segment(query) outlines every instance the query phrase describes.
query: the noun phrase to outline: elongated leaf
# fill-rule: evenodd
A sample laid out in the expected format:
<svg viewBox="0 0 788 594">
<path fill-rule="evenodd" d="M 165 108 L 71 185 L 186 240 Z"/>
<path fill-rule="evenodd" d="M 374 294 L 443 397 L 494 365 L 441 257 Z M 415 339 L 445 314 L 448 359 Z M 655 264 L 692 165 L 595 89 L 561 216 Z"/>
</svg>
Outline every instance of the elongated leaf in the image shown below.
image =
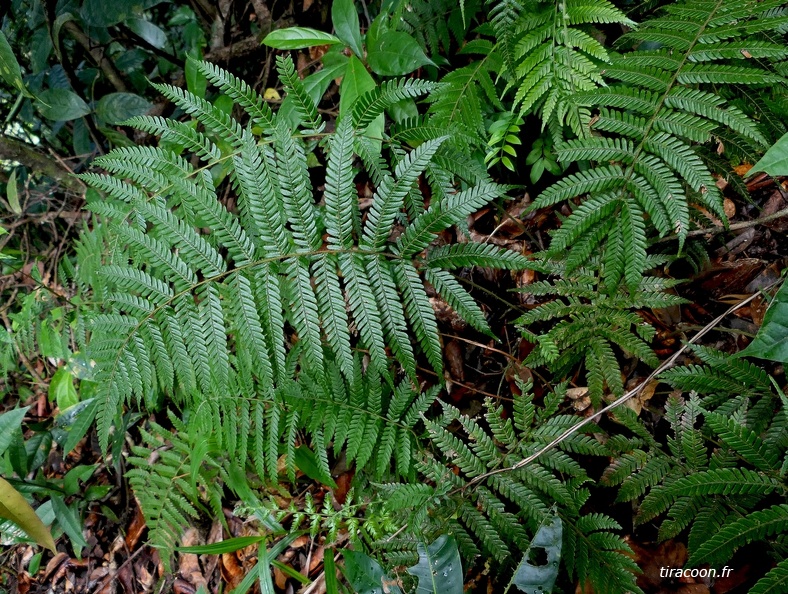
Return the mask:
<svg viewBox="0 0 788 594">
<path fill-rule="evenodd" d="M 442 534 L 436 541 L 425 547 L 423 543 L 418 544 L 419 563 L 407 569 L 408 573 L 419 578 L 416 594 L 463 594 L 463 571 L 458 548 L 454 538 Z"/>
<path fill-rule="evenodd" d="M 11 443 L 17 431 L 20 427 L 25 414 L 30 407 L 29 406 L 9 411 L 0 415 L 0 457 L 3 455 Z"/>
<path fill-rule="evenodd" d="M 550 522 L 541 526 L 534 537 L 519 566 L 513 578 L 514 585 L 527 594 L 548 594 L 552 591 L 558 574 L 562 543 L 562 523 L 559 517 L 555 515 Z M 547 559 L 545 565 L 534 565 L 530 559 L 530 553 L 533 548 L 541 548 L 545 550 Z"/>
<path fill-rule="evenodd" d="M 784 283 L 774 298 L 765 315 L 763 323 L 756 337 L 749 346 L 739 353 L 740 356 L 751 356 L 783 363 L 788 362 L 788 283 Z"/>
<path fill-rule="evenodd" d="M 338 37 L 349 46 L 358 57 L 363 57 L 359 20 L 358 14 L 353 0 L 334 0 L 332 4 L 332 21 Z"/>
<path fill-rule="evenodd" d="M 86 103 L 75 93 L 66 89 L 50 89 L 42 92 L 38 95 L 39 109 L 44 117 L 51 120 L 60 121 L 67 121 L 77 119 L 90 113 L 90 109 Z"/>
<path fill-rule="evenodd" d="M 758 172 L 764 172 L 773 176 L 783 176 L 788 175 L 788 132 L 774 144 L 752 168 L 748 173 L 748 177 Z"/>
<path fill-rule="evenodd" d="M 227 553 L 239 550 L 251 545 L 260 543 L 265 540 L 265 536 L 247 536 L 243 537 L 237 537 L 228 539 L 215 543 L 205 545 L 201 545 L 182 547 L 175 547 L 176 551 L 184 553 L 199 554 L 220 554 Z"/>
<path fill-rule="evenodd" d="M 63 499 L 59 497 L 51 497 L 52 505 L 58 522 L 70 539 L 77 557 L 80 558 L 82 549 L 89 546 L 82 533 L 82 524 L 78 515 L 75 510 L 66 505 Z"/>
<path fill-rule="evenodd" d="M 20 67 L 6 38 L 2 31 L 0 31 L 0 76 L 5 82 L 19 91 L 23 92 L 26 96 L 31 97 L 24 84 L 22 79 Z"/>
<path fill-rule="evenodd" d="M 66 367 L 61 367 L 55 374 L 50 382 L 49 391 L 49 401 L 56 401 L 58 408 L 63 411 L 80 401 L 73 383 L 73 376 Z"/>
<path fill-rule="evenodd" d="M 99 101 L 96 107 L 96 114 L 110 124 L 118 124 L 133 117 L 142 115 L 148 112 L 153 105 L 140 96 L 132 93 L 111 93 L 102 97 Z"/>
<path fill-rule="evenodd" d="M 11 212 L 17 215 L 21 214 L 22 210 L 19 202 L 16 175 L 16 170 L 13 170 L 7 182 L 6 196 Z"/>
<path fill-rule="evenodd" d="M 329 45 L 342 44 L 341 40 L 333 35 L 324 32 L 309 28 L 301 27 L 289 27 L 291 28 L 280 29 L 272 32 L 266 36 L 262 43 L 276 49 L 287 50 L 301 49 L 321 45 Z"/>
<path fill-rule="evenodd" d="M 348 581 L 357 594 L 398 594 L 402 594 L 402 590 L 396 585 L 396 580 L 389 577 L 377 561 L 362 553 L 348 550 L 344 550 L 343 554 L 345 561 L 345 574 Z"/>
<path fill-rule="evenodd" d="M 48 549 L 56 554 L 55 543 L 49 530 L 42 522 L 32 508 L 18 491 L 4 479 L 0 478 L 0 517 L 11 520 L 21 528 L 36 542 L 43 547 Z"/>
</svg>

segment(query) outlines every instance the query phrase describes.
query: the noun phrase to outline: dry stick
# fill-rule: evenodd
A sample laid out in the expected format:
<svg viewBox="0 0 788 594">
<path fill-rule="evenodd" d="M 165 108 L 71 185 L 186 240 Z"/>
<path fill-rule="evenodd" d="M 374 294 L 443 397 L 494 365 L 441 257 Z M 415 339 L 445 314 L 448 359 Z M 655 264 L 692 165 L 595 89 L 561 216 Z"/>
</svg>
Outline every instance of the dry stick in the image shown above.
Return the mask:
<svg viewBox="0 0 788 594">
<path fill-rule="evenodd" d="M 722 314 L 709 323 L 667 360 L 651 373 L 646 380 L 593 415 L 568 429 L 537 452 L 509 467 L 493 470 L 476 477 L 469 482 L 468 486 L 478 483 L 494 475 L 515 470 L 525 466 L 552 449 L 585 426 L 591 423 L 603 414 L 619 406 L 637 394 L 651 381 L 657 376 L 673 366 L 681 355 L 693 344 L 710 331 L 726 317 L 738 309 L 748 304 L 762 293 L 758 292 L 732 306 Z M 768 285 L 764 290 L 771 288 L 780 281 Z"/>
<path fill-rule="evenodd" d="M 772 214 L 748 221 L 743 221 L 729 225 L 728 227 L 715 227 L 690 231 L 686 235 L 687 238 L 708 235 L 714 235 L 726 232 L 745 229 L 766 223 L 783 217 L 788 216 L 788 208 L 784 208 Z M 653 242 L 657 244 L 675 240 L 679 238 L 678 234 L 666 237 Z"/>
</svg>

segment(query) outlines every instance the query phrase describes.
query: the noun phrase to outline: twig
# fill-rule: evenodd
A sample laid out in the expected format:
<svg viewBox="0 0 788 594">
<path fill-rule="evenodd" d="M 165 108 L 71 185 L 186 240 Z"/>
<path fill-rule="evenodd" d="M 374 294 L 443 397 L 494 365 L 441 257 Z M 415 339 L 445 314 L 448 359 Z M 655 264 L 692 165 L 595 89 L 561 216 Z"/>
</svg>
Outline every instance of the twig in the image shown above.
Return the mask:
<svg viewBox="0 0 788 594">
<path fill-rule="evenodd" d="M 752 301 L 762 293 L 757 292 L 747 298 L 732 306 L 709 323 L 667 360 L 654 370 L 643 382 L 591 416 L 571 427 L 538 451 L 517 463 L 511 466 L 494 470 L 480 475 L 469 481 L 468 486 L 478 483 L 494 475 L 519 469 L 534 461 L 540 456 L 551 450 L 583 427 L 591 423 L 605 413 L 616 408 L 639 393 L 648 384 L 659 375 L 673 366 L 681 355 L 692 345 L 710 331 L 729 315 Z M 762 289 L 766 290 L 776 285 L 779 280 Z"/>
<path fill-rule="evenodd" d="M 788 208 L 784 208 L 772 214 L 748 221 L 744 221 L 732 224 L 727 227 L 715 227 L 690 231 L 686 235 L 687 238 L 708 235 L 715 235 L 721 233 L 745 229 L 766 223 L 783 217 L 788 216 Z M 657 240 L 653 243 L 658 244 L 676 240 L 680 236 L 676 235 L 672 235 Z"/>
</svg>

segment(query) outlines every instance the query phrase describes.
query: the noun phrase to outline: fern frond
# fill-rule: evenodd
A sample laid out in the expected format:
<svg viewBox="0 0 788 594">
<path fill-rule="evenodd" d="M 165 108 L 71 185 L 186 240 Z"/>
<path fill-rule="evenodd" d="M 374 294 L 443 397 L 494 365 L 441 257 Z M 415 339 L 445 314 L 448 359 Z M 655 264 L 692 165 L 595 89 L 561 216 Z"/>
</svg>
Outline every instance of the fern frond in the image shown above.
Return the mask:
<svg viewBox="0 0 788 594">
<path fill-rule="evenodd" d="M 764 540 L 771 536 L 788 531 L 788 505 L 783 504 L 764 509 L 726 523 L 719 531 L 708 540 L 701 544 L 690 556 L 688 563 L 695 565 L 703 563 L 723 563 L 731 558 L 736 550 L 742 546 L 755 540 Z"/>
</svg>

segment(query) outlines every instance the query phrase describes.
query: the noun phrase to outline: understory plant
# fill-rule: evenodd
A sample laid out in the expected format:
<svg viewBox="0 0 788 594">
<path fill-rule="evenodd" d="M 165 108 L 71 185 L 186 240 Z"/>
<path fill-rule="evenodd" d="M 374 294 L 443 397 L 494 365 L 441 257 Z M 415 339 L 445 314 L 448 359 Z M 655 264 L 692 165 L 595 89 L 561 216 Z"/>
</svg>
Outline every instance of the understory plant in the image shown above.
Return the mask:
<svg viewBox="0 0 788 594">
<path fill-rule="evenodd" d="M 121 122 L 151 141 L 112 149 L 79 174 L 93 218 L 75 243 L 76 264 L 65 258 L 59 276 L 80 297 L 61 310 L 39 292 L 23 300 L 0 352 L 4 368 L 39 354 L 63 364 L 50 381 L 61 416 L 29 446 L 21 437 L 22 413 L 14 412 L 15 452 L 4 466 L 22 477 L 38 471 L 53 440 L 69 454 L 95 421 L 98 444 L 109 465 L 124 472 L 167 569 L 185 528 L 205 516 L 222 520 L 230 500 L 237 514 L 258 523 L 259 566 L 241 585 L 272 592 L 269 564 L 300 534 L 322 540 L 327 587 L 337 591 L 333 547 L 341 548 L 344 577 L 359 592 L 435 592 L 438 567 L 459 594 L 468 568 L 529 593 L 570 587 L 613 594 L 643 592 L 622 509 L 634 509 L 634 526 L 659 523 L 659 539 L 687 538 L 690 566 L 728 564 L 740 550 L 767 550 L 769 562 L 752 592 L 787 591 L 786 398 L 763 367 L 699 344 L 686 348 L 693 360 L 657 376 L 673 390 L 651 426 L 626 407 L 584 422 L 569 403 L 569 389 L 587 388 L 591 415 L 625 393 L 631 379 L 659 367 L 652 311 L 686 305 L 669 267 L 682 257 L 702 261 L 705 248 L 692 240 L 692 226 L 727 225 L 721 187 L 732 160 L 750 160 L 786 130 L 777 115 L 786 99 L 788 8 L 775 0 L 703 0 L 629 9 L 606 0 L 513 0 L 383 3 L 362 21 L 353 1 L 337 0 L 330 6 L 334 34 L 298 27 L 273 31 L 264 39 L 285 98 L 276 110 L 253 87 L 214 63 L 189 59 L 187 79 L 213 85 L 196 93 L 166 84 L 152 85 L 176 110 L 174 118 L 140 115 Z M 472 269 L 510 270 L 524 310 L 505 319 L 519 332 L 518 378 L 474 408 L 442 391 L 450 371 L 435 305 L 445 301 L 479 348 L 501 328 L 491 323 Z M 488 213 L 503 212 L 517 187 L 493 181 L 503 165 L 507 181 L 533 183 L 514 217 L 527 241 L 503 241 L 470 228 Z M 84 505 L 55 498 L 42 512 L 57 511 L 76 551 L 87 544 L 71 519 Z M 286 50 L 315 51 L 322 68 L 303 78 Z M 90 468 L 52 484 L 72 497 Z M 335 110 L 317 108 L 336 78 L 340 95 Z M 598 511 L 610 487 L 622 506 Z M 750 92 L 764 95 L 757 103 L 741 100 Z M 208 545 L 189 552 L 231 551 Z"/>
</svg>

